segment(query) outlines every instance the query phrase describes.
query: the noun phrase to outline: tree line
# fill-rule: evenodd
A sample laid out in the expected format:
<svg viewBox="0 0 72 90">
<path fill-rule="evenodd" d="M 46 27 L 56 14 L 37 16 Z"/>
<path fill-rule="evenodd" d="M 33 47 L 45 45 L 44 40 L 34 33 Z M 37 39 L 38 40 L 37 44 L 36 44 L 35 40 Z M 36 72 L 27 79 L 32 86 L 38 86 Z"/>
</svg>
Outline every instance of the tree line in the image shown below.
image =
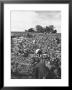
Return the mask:
<svg viewBox="0 0 72 90">
<path fill-rule="evenodd" d="M 24 30 L 28 32 L 33 32 L 44 33 L 44 32 L 49 33 L 57 33 L 57 31 L 53 25 L 48 25 L 50 26 L 43 27 L 40 25 L 36 25 L 35 29 L 36 27 L 36 31 L 34 28 L 29 28 L 28 30 Z"/>
</svg>

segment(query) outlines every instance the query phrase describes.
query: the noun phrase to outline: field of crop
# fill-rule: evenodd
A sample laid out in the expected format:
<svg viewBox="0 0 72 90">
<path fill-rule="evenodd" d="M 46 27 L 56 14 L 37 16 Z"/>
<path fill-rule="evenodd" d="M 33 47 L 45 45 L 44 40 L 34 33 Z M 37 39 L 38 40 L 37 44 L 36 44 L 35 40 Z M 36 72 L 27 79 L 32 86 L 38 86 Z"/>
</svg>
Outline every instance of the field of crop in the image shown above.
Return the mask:
<svg viewBox="0 0 72 90">
<path fill-rule="evenodd" d="M 11 78 L 14 79 L 61 79 L 61 34 L 59 33 L 52 34 L 44 33 L 38 33 L 22 32 L 11 32 Z M 36 50 L 38 50 L 39 48 L 40 52 L 36 52 Z"/>
</svg>

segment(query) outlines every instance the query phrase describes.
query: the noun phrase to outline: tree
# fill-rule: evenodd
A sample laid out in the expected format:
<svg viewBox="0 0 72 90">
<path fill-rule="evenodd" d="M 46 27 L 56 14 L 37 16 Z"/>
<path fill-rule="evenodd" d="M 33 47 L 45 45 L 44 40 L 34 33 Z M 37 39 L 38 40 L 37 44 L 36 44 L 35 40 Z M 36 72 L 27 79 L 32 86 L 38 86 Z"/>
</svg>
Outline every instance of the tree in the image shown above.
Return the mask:
<svg viewBox="0 0 72 90">
<path fill-rule="evenodd" d="M 47 25 L 44 31 L 48 33 L 50 33 L 50 29 Z"/>
<path fill-rule="evenodd" d="M 57 33 L 57 30 L 55 30 L 51 33 Z"/>
<path fill-rule="evenodd" d="M 42 26 L 40 25 L 36 25 L 36 28 L 37 32 L 42 33 L 44 32 L 44 30 Z"/>
<path fill-rule="evenodd" d="M 27 30 L 23 31 L 26 32 L 27 32 Z"/>
<path fill-rule="evenodd" d="M 51 25 L 49 27 L 51 34 L 54 30 L 54 26 L 52 25 Z"/>
<path fill-rule="evenodd" d="M 34 30 L 35 29 L 32 28 L 28 29 L 28 32 L 34 32 Z"/>
</svg>

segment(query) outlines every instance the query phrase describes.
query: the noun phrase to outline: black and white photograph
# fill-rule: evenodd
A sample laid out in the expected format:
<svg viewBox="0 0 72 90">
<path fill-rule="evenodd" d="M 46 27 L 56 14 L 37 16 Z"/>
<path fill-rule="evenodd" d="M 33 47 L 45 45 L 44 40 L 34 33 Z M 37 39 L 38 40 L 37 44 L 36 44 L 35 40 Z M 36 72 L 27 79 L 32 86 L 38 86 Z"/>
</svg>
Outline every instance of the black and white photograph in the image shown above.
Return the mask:
<svg viewBox="0 0 72 90">
<path fill-rule="evenodd" d="M 11 11 L 10 15 L 11 17 L 11 79 L 61 79 L 61 12 L 59 11 Z"/>
<path fill-rule="evenodd" d="M 69 7 L 68 4 L 5 4 L 4 7 L 4 85 L 7 86 L 59 86 L 68 85 L 68 27 L 69 20 L 68 22 L 68 11 Z"/>
</svg>

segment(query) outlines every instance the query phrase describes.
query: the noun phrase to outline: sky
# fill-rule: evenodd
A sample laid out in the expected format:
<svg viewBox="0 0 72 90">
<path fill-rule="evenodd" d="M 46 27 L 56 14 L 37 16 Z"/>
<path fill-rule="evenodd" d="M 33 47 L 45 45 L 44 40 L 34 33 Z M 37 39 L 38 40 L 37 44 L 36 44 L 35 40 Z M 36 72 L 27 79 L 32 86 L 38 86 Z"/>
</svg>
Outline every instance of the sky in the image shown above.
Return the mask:
<svg viewBox="0 0 72 90">
<path fill-rule="evenodd" d="M 55 25 L 54 26 L 58 33 L 62 32 L 61 31 L 61 12 L 59 11 L 11 11 L 11 31 L 22 31 L 26 30 L 30 28 L 35 28 L 36 25 L 42 25 L 43 27 L 51 25 Z"/>
</svg>

